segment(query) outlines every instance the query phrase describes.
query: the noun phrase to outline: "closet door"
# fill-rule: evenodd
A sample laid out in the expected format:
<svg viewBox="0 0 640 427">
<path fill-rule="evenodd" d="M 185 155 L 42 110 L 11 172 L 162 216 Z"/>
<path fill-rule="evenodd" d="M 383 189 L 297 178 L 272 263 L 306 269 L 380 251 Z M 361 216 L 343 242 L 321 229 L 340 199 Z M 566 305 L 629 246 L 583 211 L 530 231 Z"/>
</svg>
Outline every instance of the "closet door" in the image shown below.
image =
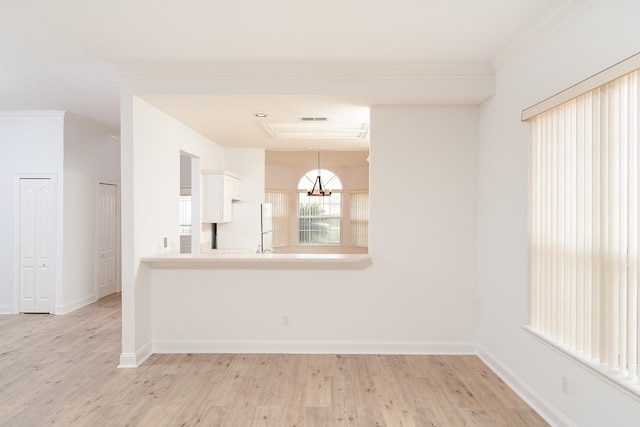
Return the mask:
<svg viewBox="0 0 640 427">
<path fill-rule="evenodd" d="M 20 257 L 21 261 L 20 284 L 20 312 L 31 313 L 53 313 L 53 295 L 54 277 L 52 256 L 54 252 L 53 242 L 54 234 L 54 219 L 52 185 L 50 178 L 30 178 L 28 179 L 20 179 Z"/>
<path fill-rule="evenodd" d="M 99 186 L 96 205 L 96 254 L 97 260 L 96 269 L 97 291 L 98 299 L 110 294 L 116 292 L 116 260 L 117 250 L 116 246 L 117 238 L 116 220 L 117 210 L 117 189 L 116 185 L 100 183 Z"/>
</svg>

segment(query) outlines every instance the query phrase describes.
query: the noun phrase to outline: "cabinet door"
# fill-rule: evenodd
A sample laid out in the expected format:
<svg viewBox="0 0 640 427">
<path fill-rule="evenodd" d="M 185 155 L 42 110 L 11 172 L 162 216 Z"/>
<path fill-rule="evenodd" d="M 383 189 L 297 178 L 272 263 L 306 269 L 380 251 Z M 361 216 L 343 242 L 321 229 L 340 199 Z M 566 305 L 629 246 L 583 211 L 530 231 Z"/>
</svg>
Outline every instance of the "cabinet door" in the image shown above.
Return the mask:
<svg viewBox="0 0 640 427">
<path fill-rule="evenodd" d="M 206 223 L 219 223 L 230 222 L 232 219 L 232 200 L 239 200 L 239 191 L 241 180 L 229 175 L 222 173 L 205 173 L 203 176 L 203 204 L 202 221 Z"/>
<path fill-rule="evenodd" d="M 223 175 L 222 183 L 221 208 L 222 222 L 228 222 L 232 220 L 232 204 L 233 182 L 234 178 L 227 175 Z"/>
<path fill-rule="evenodd" d="M 234 201 L 238 201 L 242 199 L 243 182 L 239 179 L 234 177 L 231 177 L 231 199 Z"/>
<path fill-rule="evenodd" d="M 203 174 L 202 187 L 203 200 L 202 201 L 202 221 L 206 223 L 219 223 L 224 222 L 223 213 L 223 203 L 222 196 L 223 190 L 223 179 L 222 174 L 206 173 L 208 174 Z"/>
</svg>

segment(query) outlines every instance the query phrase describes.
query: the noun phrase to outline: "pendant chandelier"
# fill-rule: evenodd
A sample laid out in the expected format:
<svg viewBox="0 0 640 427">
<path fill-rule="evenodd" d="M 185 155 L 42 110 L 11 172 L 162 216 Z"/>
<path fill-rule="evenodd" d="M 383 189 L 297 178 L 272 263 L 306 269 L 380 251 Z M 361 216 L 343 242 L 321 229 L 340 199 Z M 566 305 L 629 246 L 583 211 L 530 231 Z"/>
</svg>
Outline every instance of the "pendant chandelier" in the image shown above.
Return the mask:
<svg viewBox="0 0 640 427">
<path fill-rule="evenodd" d="M 313 186 L 312 190 L 307 191 L 307 196 L 329 196 L 332 194 L 330 190 L 325 189 L 322 182 L 320 174 L 321 169 L 320 168 L 320 153 L 318 150 L 317 155 L 317 166 L 318 174 Z"/>
</svg>

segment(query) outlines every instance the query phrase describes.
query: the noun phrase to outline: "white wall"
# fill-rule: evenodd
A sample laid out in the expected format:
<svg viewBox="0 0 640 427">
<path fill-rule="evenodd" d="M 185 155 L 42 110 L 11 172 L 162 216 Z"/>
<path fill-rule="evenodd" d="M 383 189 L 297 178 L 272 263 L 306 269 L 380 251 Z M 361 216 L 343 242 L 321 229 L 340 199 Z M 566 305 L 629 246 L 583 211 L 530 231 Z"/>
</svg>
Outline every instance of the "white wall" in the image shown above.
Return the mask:
<svg viewBox="0 0 640 427">
<path fill-rule="evenodd" d="M 292 166 L 274 165 L 266 165 L 265 170 L 266 177 L 265 178 L 265 187 L 269 189 L 282 190 L 292 190 L 293 187 L 291 183 L 293 179 Z"/>
<path fill-rule="evenodd" d="M 151 332 L 151 295 L 150 274 L 146 267 L 139 265 L 140 258 L 161 252 L 178 251 L 179 241 L 178 229 L 179 217 L 180 155 L 182 151 L 199 158 L 200 170 L 223 170 L 227 168 L 224 149 L 218 145 L 130 93 L 125 93 L 122 102 L 123 117 L 122 138 L 122 153 L 123 217 L 122 221 L 123 237 L 123 353 L 121 357 L 121 366 L 133 366 L 144 358 L 150 348 Z M 165 236 L 168 242 L 167 248 L 162 247 Z"/>
<path fill-rule="evenodd" d="M 242 202 L 264 202 L 265 188 L 265 153 L 264 149 L 227 149 L 225 152 L 227 169 L 242 176 L 243 181 Z"/>
<path fill-rule="evenodd" d="M 406 281 L 410 284 L 405 296 L 410 299 L 416 296 L 427 313 L 418 323 L 425 330 L 443 329 L 443 339 L 451 339 L 463 332 L 467 339 L 474 340 L 477 315 L 476 277 L 477 197 L 477 155 L 478 109 L 474 107 L 374 107 L 371 112 L 370 221 L 369 253 L 383 264 L 389 263 L 393 274 L 381 279 L 396 282 L 396 286 Z M 412 277 L 421 278 L 419 288 L 414 288 Z"/>
<path fill-rule="evenodd" d="M 120 184 L 120 141 L 67 114 L 64 127 L 64 222 L 63 243 L 64 265 L 63 298 L 56 309 L 57 313 L 66 313 L 93 302 L 97 299 L 95 283 L 95 196 L 97 182 Z M 119 270 L 117 281 L 119 286 Z"/>
<path fill-rule="evenodd" d="M 480 304 L 479 340 L 484 358 L 552 420 L 558 424 L 571 423 L 581 426 L 637 426 L 640 419 L 640 403 L 599 380 L 585 370 L 528 335 L 521 327 L 527 320 L 527 208 L 528 126 L 519 120 L 522 110 L 637 52 L 639 48 L 640 30 L 636 20 L 640 13 L 640 2 L 620 0 L 595 0 L 585 2 L 569 19 L 552 32 L 544 35 L 508 65 L 499 71 L 496 81 L 496 96 L 482 106 L 481 113 L 479 165 L 479 216 L 478 277 Z M 569 397 L 562 392 L 562 375 L 567 375 L 574 386 L 575 394 Z"/>
<path fill-rule="evenodd" d="M 302 166 L 266 165 L 266 187 L 272 189 L 297 191 L 298 184 L 301 178 L 313 168 Z M 369 188 L 369 169 L 365 166 L 346 167 L 342 166 L 334 166 L 330 163 L 324 164 L 320 166 L 334 173 L 341 179 L 342 186 L 345 191 L 354 190 L 365 190 Z"/>
<path fill-rule="evenodd" d="M 134 98 L 134 112 L 135 128 L 133 136 L 135 140 L 135 206 L 136 218 L 141 222 L 136 229 L 136 245 L 137 257 L 156 253 L 177 250 L 179 216 L 178 199 L 180 183 L 180 150 L 200 159 L 201 170 L 220 170 L 225 168 L 225 152 L 223 148 L 142 100 Z M 167 249 L 163 247 L 164 236 L 168 241 Z"/>
<path fill-rule="evenodd" d="M 62 254 L 62 240 L 63 160 L 63 129 L 64 111 L 45 111 L 19 112 L 0 112 L 0 146 L 2 153 L 0 160 L 0 193 L 4 201 L 0 204 L 0 276 L 0 313 L 12 313 L 14 308 L 14 267 L 15 263 L 14 232 L 16 201 L 16 174 L 54 174 L 57 178 L 58 203 L 57 208 L 57 254 Z M 62 255 L 55 260 L 56 290 L 55 299 L 60 303 L 62 296 Z"/>
<path fill-rule="evenodd" d="M 372 111 L 371 188 L 372 217 L 371 225 L 373 265 L 363 270 L 280 270 L 276 269 L 158 270 L 151 271 L 152 334 L 154 351 L 349 351 L 415 353 L 441 352 L 473 352 L 477 317 L 475 287 L 477 191 L 476 177 L 478 111 L 475 107 L 446 108 L 390 108 L 374 107 Z M 289 316 L 291 326 L 282 327 L 281 315 Z"/>
<path fill-rule="evenodd" d="M 57 182 L 57 242 L 55 265 L 55 313 L 63 314 L 95 301 L 94 254 L 94 194 L 97 180 L 102 179 L 119 182 L 119 142 L 89 124 L 72 118 L 63 111 L 34 111 L 30 112 L 0 112 L 0 144 L 4 153 L 0 174 L 0 184 L 5 201 L 0 208 L 0 224 L 3 236 L 7 237 L 0 242 L 0 313 L 13 313 L 14 295 L 14 273 L 15 257 L 14 242 L 15 182 L 16 176 L 26 174 L 33 176 L 40 174 L 55 175 Z"/>
</svg>

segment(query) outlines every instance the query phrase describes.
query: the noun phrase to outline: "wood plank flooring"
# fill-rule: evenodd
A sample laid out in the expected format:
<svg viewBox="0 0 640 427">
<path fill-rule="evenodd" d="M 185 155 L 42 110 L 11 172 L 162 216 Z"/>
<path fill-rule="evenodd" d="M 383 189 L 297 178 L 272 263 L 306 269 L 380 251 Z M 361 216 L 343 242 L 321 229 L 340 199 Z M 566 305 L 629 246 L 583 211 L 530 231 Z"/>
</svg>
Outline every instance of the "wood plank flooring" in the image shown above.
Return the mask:
<svg viewBox="0 0 640 427">
<path fill-rule="evenodd" d="M 548 425 L 475 356 L 293 355 L 265 354 L 195 354 L 153 355 L 138 369 L 117 369 L 121 346 L 121 323 L 120 296 L 116 294 L 103 299 L 92 305 L 63 316 L 39 315 L 18 315 L 0 316 L 0 426 L 38 426 L 54 424 L 64 426 L 330 426 L 544 426 Z"/>
</svg>

